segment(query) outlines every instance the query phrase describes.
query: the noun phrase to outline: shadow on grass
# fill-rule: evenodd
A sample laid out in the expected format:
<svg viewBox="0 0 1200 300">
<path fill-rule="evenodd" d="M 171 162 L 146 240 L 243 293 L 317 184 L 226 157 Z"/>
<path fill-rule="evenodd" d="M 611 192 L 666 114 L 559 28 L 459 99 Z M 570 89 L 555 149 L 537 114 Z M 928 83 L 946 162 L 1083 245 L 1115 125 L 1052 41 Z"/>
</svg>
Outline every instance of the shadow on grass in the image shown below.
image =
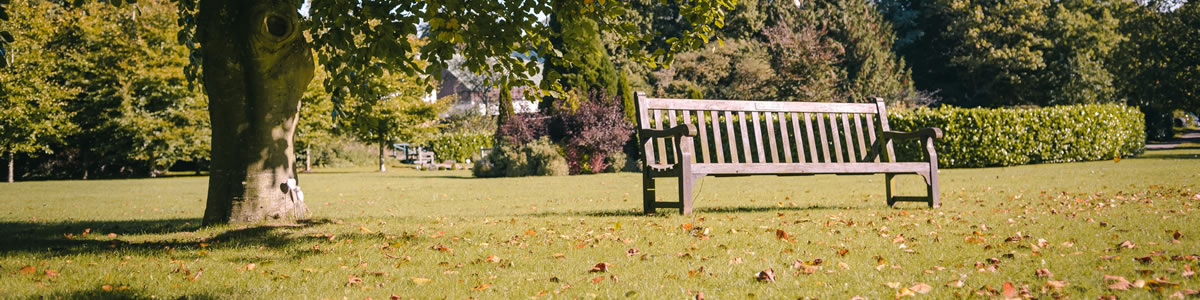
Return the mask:
<svg viewBox="0 0 1200 300">
<path fill-rule="evenodd" d="M 0 222 L 0 235 L 7 240 L 0 244 L 0 256 L 23 254 L 60 257 L 64 256 L 115 253 L 151 254 L 172 249 L 205 249 L 214 251 L 228 249 L 257 249 L 261 248 L 282 249 L 301 243 L 310 243 L 314 240 L 328 240 L 322 237 L 292 235 L 294 230 L 330 223 L 328 220 L 311 220 L 285 225 L 262 225 L 242 227 L 219 227 L 191 238 L 165 237 L 143 242 L 129 242 L 129 236 L 144 235 L 159 235 L 195 232 L 201 228 L 199 219 L 163 219 L 155 220 L 99 221 L 83 221 L 52 223 L 18 222 Z M 320 251 L 294 251 L 290 259 L 302 259 Z M 81 234 L 87 229 L 91 231 L 86 235 Z"/>
<path fill-rule="evenodd" d="M 846 210 L 869 209 L 865 207 L 841 206 L 812 205 L 801 207 L 757 206 L 734 206 L 694 208 L 693 213 L 726 214 L 801 211 L 830 210 Z M 670 208 L 658 208 L 655 214 L 649 215 L 645 214 L 641 208 L 635 209 L 627 209 L 592 211 L 556 212 L 549 212 L 529 214 L 525 215 L 531 217 L 555 217 L 564 216 L 587 217 L 628 217 L 651 216 L 665 216 L 674 214 L 678 214 L 678 209 Z"/>
<path fill-rule="evenodd" d="M 143 291 L 113 284 L 110 289 L 106 290 L 102 287 L 60 292 L 42 296 L 41 299 L 125 299 L 129 300 L 152 299 L 158 299 L 162 296 L 150 295 Z M 192 299 L 196 300 L 215 299 L 222 299 L 229 298 L 229 296 L 223 296 L 206 293 L 180 296 L 175 299 Z"/>
</svg>

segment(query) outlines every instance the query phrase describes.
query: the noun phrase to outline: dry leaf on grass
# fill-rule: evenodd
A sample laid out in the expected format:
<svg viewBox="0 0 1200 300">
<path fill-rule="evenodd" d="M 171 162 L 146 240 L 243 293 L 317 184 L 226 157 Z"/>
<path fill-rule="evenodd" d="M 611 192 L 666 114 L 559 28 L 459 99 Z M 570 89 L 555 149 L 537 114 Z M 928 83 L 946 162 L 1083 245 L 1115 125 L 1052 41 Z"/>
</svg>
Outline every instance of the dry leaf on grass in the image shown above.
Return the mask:
<svg viewBox="0 0 1200 300">
<path fill-rule="evenodd" d="M 431 282 L 431 279 L 425 278 L 414 277 L 410 277 L 410 279 L 414 284 L 419 285 L 423 285 L 427 284 Z"/>
<path fill-rule="evenodd" d="M 917 283 L 907 289 L 911 290 L 919 294 L 924 294 L 928 293 L 932 291 L 932 287 L 927 284 L 923 283 Z"/>
<path fill-rule="evenodd" d="M 1041 269 L 1037 269 L 1034 274 L 1038 277 L 1051 277 L 1054 275 L 1047 269 L 1043 269 L 1045 268 Z"/>
<path fill-rule="evenodd" d="M 1019 299 L 1019 295 L 1014 285 L 1010 282 L 1004 282 L 1001 291 L 1001 296 L 1005 299 Z"/>
<path fill-rule="evenodd" d="M 612 265 L 610 264 L 601 262 L 601 263 L 596 264 L 594 267 L 589 270 L 589 272 L 607 272 L 608 270 Z"/>
<path fill-rule="evenodd" d="M 775 282 L 775 274 L 773 270 L 769 268 L 769 269 L 762 271 L 758 272 L 755 276 L 756 280 L 760 282 Z"/>
</svg>

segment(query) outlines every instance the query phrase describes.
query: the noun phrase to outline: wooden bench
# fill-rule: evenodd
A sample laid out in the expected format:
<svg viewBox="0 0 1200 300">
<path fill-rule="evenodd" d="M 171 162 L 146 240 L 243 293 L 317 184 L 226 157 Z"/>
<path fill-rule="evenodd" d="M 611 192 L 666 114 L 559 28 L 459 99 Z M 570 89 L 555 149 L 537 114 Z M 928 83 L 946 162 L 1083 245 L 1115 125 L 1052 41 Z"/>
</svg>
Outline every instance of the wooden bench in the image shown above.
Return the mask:
<svg viewBox="0 0 1200 300">
<path fill-rule="evenodd" d="M 657 208 L 679 208 L 684 215 L 692 211 L 693 186 L 698 178 L 708 175 L 720 176 L 842 174 L 885 174 L 886 199 L 889 206 L 902 201 L 927 202 L 930 207 L 939 207 L 937 155 L 932 140 L 942 138 L 942 129 L 930 128 L 909 132 L 890 131 L 884 102 L 878 98 L 876 103 L 820 103 L 677 99 L 650 98 L 640 91 L 636 100 L 639 127 L 638 136 L 643 146 L 643 200 L 646 213 L 654 213 Z M 927 196 L 893 196 L 894 177 L 900 174 L 917 174 L 925 180 Z M 895 158 L 892 141 L 918 139 L 928 155 L 920 162 L 898 162 Z M 655 196 L 655 177 L 678 177 L 679 202 L 657 202 Z"/>
</svg>

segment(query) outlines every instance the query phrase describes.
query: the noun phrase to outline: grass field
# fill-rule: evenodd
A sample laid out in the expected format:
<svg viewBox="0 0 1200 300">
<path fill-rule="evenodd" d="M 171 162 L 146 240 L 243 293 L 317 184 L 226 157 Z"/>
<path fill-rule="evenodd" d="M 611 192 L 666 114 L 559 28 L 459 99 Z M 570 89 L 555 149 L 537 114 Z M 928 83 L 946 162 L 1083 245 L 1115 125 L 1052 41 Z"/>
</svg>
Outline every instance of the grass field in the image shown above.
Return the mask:
<svg viewBox="0 0 1200 300">
<path fill-rule="evenodd" d="M 529 298 L 694 298 L 698 292 L 711 299 L 816 297 L 842 299 L 859 296 L 875 299 L 913 295 L 917 298 L 992 297 L 1091 298 L 1110 294 L 1121 298 L 1196 297 L 1200 235 L 1200 147 L 1186 144 L 1182 149 L 1149 152 L 1138 158 L 1094 162 L 980 169 L 957 169 L 941 171 L 943 207 L 932 211 L 922 204 L 902 203 L 895 209 L 884 206 L 882 176 L 835 176 L 703 178 L 698 186 L 697 213 L 685 217 L 670 210 L 659 216 L 641 215 L 640 174 L 630 173 L 563 177 L 473 179 L 464 171 L 421 172 L 395 169 L 382 174 L 365 169 L 340 169 L 302 175 L 301 180 L 314 220 L 287 226 L 200 227 L 207 178 L 179 177 L 158 179 L 26 182 L 0 186 L 0 297 L 98 298 L 390 298 L 504 299 Z M 901 182 L 901 192 L 916 195 L 924 191 L 918 177 L 910 176 Z M 773 269 L 774 282 L 759 282 L 757 272 Z M 606 272 L 590 272 L 605 263 Z M 675 186 L 667 179 L 658 185 Z"/>
</svg>

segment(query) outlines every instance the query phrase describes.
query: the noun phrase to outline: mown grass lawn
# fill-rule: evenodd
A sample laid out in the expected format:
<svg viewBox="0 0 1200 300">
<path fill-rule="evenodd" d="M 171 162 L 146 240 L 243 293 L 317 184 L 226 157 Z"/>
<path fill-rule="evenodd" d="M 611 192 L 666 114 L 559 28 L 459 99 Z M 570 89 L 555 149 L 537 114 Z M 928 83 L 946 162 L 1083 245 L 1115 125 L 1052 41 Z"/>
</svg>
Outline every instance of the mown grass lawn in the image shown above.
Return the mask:
<svg viewBox="0 0 1200 300">
<path fill-rule="evenodd" d="M 698 292 L 711 299 L 816 297 L 842 299 L 858 296 L 877 299 L 913 294 L 915 298 L 989 297 L 1009 296 L 1087 298 L 1110 295 L 1126 298 L 1195 297 L 1200 237 L 1200 147 L 1188 144 L 1184 149 L 1159 151 L 1124 160 L 1000 168 L 942 170 L 943 208 L 932 210 L 915 203 L 901 203 L 896 210 L 884 206 L 882 176 L 832 176 L 705 178 L 700 181 L 696 213 L 686 217 L 669 210 L 659 216 L 641 216 L 640 174 L 630 173 L 564 177 L 474 179 L 465 171 L 424 172 L 396 170 L 381 174 L 367 170 L 330 170 L 300 177 L 314 221 L 286 226 L 250 226 L 200 227 L 207 178 L 185 177 L 158 179 L 30 182 L 0 185 L 0 297 L 127 298 L 424 298 L 694 298 Z M 918 194 L 924 191 L 918 177 L 910 177 L 901 192 Z M 756 273 L 772 268 L 775 282 L 759 282 Z M 603 262 L 607 272 L 589 272 Z"/>
</svg>

